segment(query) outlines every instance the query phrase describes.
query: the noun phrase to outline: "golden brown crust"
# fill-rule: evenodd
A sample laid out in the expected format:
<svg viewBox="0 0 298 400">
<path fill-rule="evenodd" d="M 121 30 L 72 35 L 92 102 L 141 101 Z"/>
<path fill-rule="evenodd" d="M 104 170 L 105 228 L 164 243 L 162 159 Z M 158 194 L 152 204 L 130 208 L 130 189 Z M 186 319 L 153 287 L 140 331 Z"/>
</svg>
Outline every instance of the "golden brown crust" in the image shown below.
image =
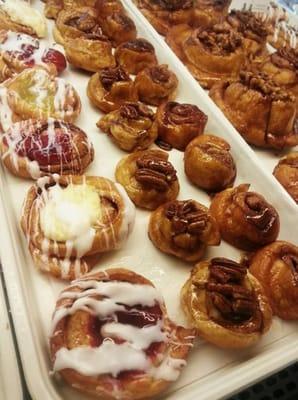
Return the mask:
<svg viewBox="0 0 298 400">
<path fill-rule="evenodd" d="M 295 99 L 291 94 L 273 82 L 266 74 L 247 72 L 240 72 L 240 78 L 234 81 L 222 81 L 213 86 L 209 94 L 222 111 L 248 143 L 258 146 L 267 148 L 282 149 L 286 147 L 292 147 L 298 144 L 297 107 Z"/>
<path fill-rule="evenodd" d="M 273 173 L 276 178 L 294 200 L 298 204 L 298 152 L 292 152 L 280 160 L 273 172 Z"/>
<path fill-rule="evenodd" d="M 249 192 L 249 185 L 244 184 L 232 189 L 227 189 L 214 196 L 210 208 L 210 212 L 217 221 L 221 234 L 222 238 L 229 243 L 238 248 L 245 250 L 253 250 L 276 240 L 279 233 L 280 224 L 278 214 L 274 207 L 267 202 L 264 197 L 257 193 L 253 192 Z"/>
<path fill-rule="evenodd" d="M 32 179 L 37 179 L 42 176 L 55 173 L 62 175 L 81 175 L 93 160 L 94 156 L 94 149 L 87 136 L 81 129 L 72 124 L 57 120 L 50 119 L 46 121 L 36 120 L 30 120 L 22 121 L 11 126 L 0 138 L 0 152 L 3 163 L 10 172 L 19 177 Z"/>
<path fill-rule="evenodd" d="M 61 375 L 66 382 L 82 392 L 92 394 L 102 399 L 109 400 L 114 400 L 119 399 L 119 394 L 121 398 L 130 399 L 141 399 L 154 397 L 162 392 L 169 386 L 170 382 L 161 378 L 155 378 L 145 371 L 139 374 L 129 373 L 114 377 L 107 375 L 100 375 L 96 377 L 92 377 L 81 374 L 73 369 L 65 369 L 60 371 Z M 58 351 L 63 348 L 71 349 L 82 345 L 95 347 L 99 345 L 100 336 L 99 332 L 90 330 L 90 322 L 95 319 L 86 311 L 78 310 L 71 316 L 67 316 L 59 320 L 50 338 L 51 355 L 53 363 L 55 362 L 55 357 Z M 194 338 L 194 330 L 184 328 L 175 324 L 169 319 L 166 308 L 163 302 L 158 302 L 155 307 L 160 310 L 162 320 L 164 325 L 164 329 L 167 333 L 169 340 L 164 342 L 160 342 L 158 346 L 155 354 L 151 356 L 151 361 L 156 369 L 167 356 L 174 360 L 185 362 L 189 351 L 192 346 Z M 87 278 L 82 278 L 82 282 L 87 283 L 88 280 L 110 282 L 126 282 L 134 284 L 140 284 L 153 286 L 153 284 L 142 276 L 123 268 L 113 268 L 91 275 Z M 66 297 L 62 297 L 57 301 L 56 310 L 64 306 L 70 306 L 75 301 Z M 65 289 L 64 293 L 83 291 L 79 286 L 80 281 L 75 281 L 71 286 Z M 99 322 L 103 322 L 99 317 L 95 317 Z M 138 304 L 138 308 L 142 307 Z"/>
<path fill-rule="evenodd" d="M 124 103 L 119 109 L 112 112 L 101 118 L 97 124 L 98 127 L 104 132 L 108 134 L 111 138 L 121 149 L 129 152 L 146 149 L 157 139 L 157 126 L 154 120 L 154 115 L 153 111 L 142 103 Z"/>
<path fill-rule="evenodd" d="M 189 143 L 186 149 L 184 159 L 184 164 L 185 172 L 190 181 L 199 187 L 212 192 L 217 192 L 232 186 L 236 176 L 236 165 L 230 153 L 230 146 L 224 139 L 208 134 L 204 134 L 204 135 L 197 137 Z"/>
<path fill-rule="evenodd" d="M 92 104 L 102 111 L 106 113 L 119 109 L 121 105 L 127 102 L 136 102 L 138 98 L 137 92 L 134 83 L 126 72 L 121 67 L 117 66 L 112 68 L 105 68 L 92 76 L 88 83 L 87 90 L 87 94 Z"/>
<path fill-rule="evenodd" d="M 298 247 L 288 242 L 282 241 L 276 241 L 257 251 L 250 261 L 250 271 L 260 282 L 263 286 L 272 308 L 274 314 L 285 320 L 298 320 Z"/>
<path fill-rule="evenodd" d="M 161 206 L 151 214 L 148 231 L 149 237 L 155 246 L 164 253 L 169 254 L 189 262 L 198 262 L 203 256 L 207 246 L 220 245 L 220 234 L 216 223 L 214 219 L 209 213 L 207 208 L 194 200 L 179 201 L 175 200 Z"/>
<path fill-rule="evenodd" d="M 120 44 L 131 40 L 135 40 L 137 36 L 137 32 L 136 27 L 132 19 L 124 12 L 114 12 L 106 16 L 102 16 L 99 12 L 99 17 L 100 24 L 105 34 L 110 39 L 114 46 L 116 46 Z"/>
<path fill-rule="evenodd" d="M 161 65 L 157 66 L 146 68 L 137 75 L 135 81 L 135 85 L 140 101 L 144 102 L 144 103 L 157 106 L 164 102 L 175 98 L 177 90 L 178 84 L 178 79 L 174 73 L 168 69 L 168 65 Z"/>
<path fill-rule="evenodd" d="M 236 77 L 245 63 L 245 55 L 242 47 L 242 40 L 240 35 L 232 30 L 219 24 L 209 28 L 199 28 L 194 30 L 186 25 L 182 25 L 172 28 L 167 35 L 166 40 L 170 47 L 185 64 L 193 75 L 204 88 L 210 88 L 214 83 L 226 78 Z"/>
<path fill-rule="evenodd" d="M 151 210 L 155 209 L 162 204 L 175 199 L 178 195 L 179 191 L 179 185 L 175 170 L 171 163 L 168 162 L 168 153 L 158 150 L 147 150 L 133 153 L 123 158 L 117 165 L 115 175 L 117 182 L 123 185 L 128 194 L 131 199 L 137 206 Z"/>
<path fill-rule="evenodd" d="M 94 7 L 97 11 L 100 16 L 103 17 L 108 16 L 114 13 L 120 12 L 121 13 L 125 12 L 125 10 L 120 0 L 97 0 Z"/>
<path fill-rule="evenodd" d="M 227 15 L 229 7 L 231 3 L 231 0 L 194 0 L 194 15 L 192 25 L 198 27 L 209 27 L 214 25 L 223 21 L 224 17 Z"/>
<path fill-rule="evenodd" d="M 145 39 L 139 38 L 134 40 L 123 43 L 118 46 L 115 51 L 115 57 L 116 61 L 127 73 L 136 75 L 145 68 L 150 67 L 157 65 L 157 60 L 154 47 Z"/>
<path fill-rule="evenodd" d="M 272 312 L 268 301 L 261 285 L 255 277 L 246 272 L 246 268 L 230 260 L 222 258 L 218 258 L 198 263 L 192 271 L 190 277 L 183 287 L 181 293 L 181 301 L 182 307 L 189 320 L 197 330 L 198 334 L 208 341 L 220 347 L 237 349 L 253 345 L 269 330 L 272 322 Z"/>
</svg>

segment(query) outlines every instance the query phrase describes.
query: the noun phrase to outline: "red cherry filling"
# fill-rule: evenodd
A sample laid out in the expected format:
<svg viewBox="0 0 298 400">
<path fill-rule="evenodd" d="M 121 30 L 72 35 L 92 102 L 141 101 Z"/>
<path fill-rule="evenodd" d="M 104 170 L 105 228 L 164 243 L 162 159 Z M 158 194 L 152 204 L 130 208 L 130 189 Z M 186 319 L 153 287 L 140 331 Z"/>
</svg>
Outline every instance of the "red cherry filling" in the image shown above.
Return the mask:
<svg viewBox="0 0 298 400">
<path fill-rule="evenodd" d="M 44 54 L 42 57 L 42 61 L 46 63 L 50 63 L 54 64 L 57 70 L 58 75 L 59 74 L 61 73 L 66 69 L 67 65 L 65 56 L 60 52 L 54 49 L 48 49 Z"/>
</svg>

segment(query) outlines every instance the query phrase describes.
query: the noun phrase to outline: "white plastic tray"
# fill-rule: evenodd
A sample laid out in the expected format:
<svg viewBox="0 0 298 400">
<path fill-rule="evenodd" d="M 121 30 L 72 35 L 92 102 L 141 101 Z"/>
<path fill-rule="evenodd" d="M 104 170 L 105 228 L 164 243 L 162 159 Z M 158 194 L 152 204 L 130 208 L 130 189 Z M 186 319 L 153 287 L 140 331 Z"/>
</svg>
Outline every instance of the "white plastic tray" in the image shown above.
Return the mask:
<svg viewBox="0 0 298 400">
<path fill-rule="evenodd" d="M 33 399 L 54 400 L 62 399 L 69 400 L 88 399 L 51 375 L 48 346 L 48 336 L 51 317 L 57 296 L 65 284 L 36 271 L 26 247 L 26 243 L 19 226 L 19 219 L 22 202 L 30 183 L 12 176 L 0 165 L 0 219 L 2 223 L 0 234 L 0 251 L 19 345 L 27 383 Z M 232 393 L 277 369 L 298 359 L 298 323 L 287 323 L 275 318 L 272 329 L 255 347 L 242 351 L 224 351 L 199 340 L 191 353 L 188 364 L 181 377 L 162 398 L 179 400 L 196 399 L 218 399 Z M 277 209 L 281 218 L 280 239 L 297 241 L 297 207 L 292 200 L 276 182 L 270 173 L 264 170 L 254 153 L 222 115 L 207 95 L 198 85 L 180 62 L 137 10 L 128 1 L 124 1 L 128 11 L 136 23 L 140 36 L 146 38 L 154 44 L 160 63 L 167 63 L 179 78 L 178 101 L 197 104 L 210 118 L 205 132 L 211 132 L 227 139 L 231 145 L 238 172 L 236 183 L 251 182 L 253 189 L 264 195 Z M 96 270 L 117 265 L 128 267 L 149 278 L 162 290 L 171 318 L 180 324 L 185 322 L 179 304 L 179 291 L 189 274 L 191 266 L 161 253 L 151 243 L 146 234 L 149 212 L 138 210 L 135 228 L 124 248 L 119 251 L 104 255 Z M 99 112 L 90 106 L 85 92 L 89 75 L 69 68 L 63 77 L 71 82 L 79 91 L 82 101 L 83 110 L 77 124 L 87 132 L 95 146 L 95 161 L 87 173 L 113 179 L 116 162 L 126 154 L 114 146 L 107 136 L 99 132 L 95 125 L 100 116 Z M 183 170 L 183 153 L 173 150 L 170 153 L 170 159 L 176 167 L 181 185 L 180 199 L 193 198 L 206 205 L 210 203 L 208 195 L 189 184 L 185 178 Z M 209 250 L 206 257 L 223 256 L 239 260 L 240 252 L 223 242 L 220 247 Z"/>
</svg>

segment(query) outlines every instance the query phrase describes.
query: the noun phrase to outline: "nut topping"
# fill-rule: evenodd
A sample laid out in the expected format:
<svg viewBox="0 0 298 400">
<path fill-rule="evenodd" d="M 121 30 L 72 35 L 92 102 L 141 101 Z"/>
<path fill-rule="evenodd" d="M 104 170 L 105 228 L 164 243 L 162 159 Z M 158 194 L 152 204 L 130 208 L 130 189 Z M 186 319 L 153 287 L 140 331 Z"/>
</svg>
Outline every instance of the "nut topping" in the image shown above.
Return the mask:
<svg viewBox="0 0 298 400">
<path fill-rule="evenodd" d="M 257 37 L 261 38 L 265 38 L 268 34 L 267 30 L 262 20 L 257 17 L 253 12 L 246 10 L 247 11 L 236 10 L 232 10 L 228 16 L 227 19 L 229 23 L 237 28 L 237 30 L 245 35 L 249 35 L 249 31 L 254 34 L 255 34 L 254 39 L 258 39 Z"/>
<path fill-rule="evenodd" d="M 125 48 L 135 51 L 140 52 L 147 52 L 154 53 L 155 51 L 153 45 L 145 39 L 136 39 L 134 40 L 129 41 L 125 43 L 124 43 L 122 47 Z"/>
<path fill-rule="evenodd" d="M 123 81 L 130 81 L 130 77 L 128 75 L 123 69 L 122 67 L 118 66 L 117 67 L 111 68 L 110 67 L 102 69 L 99 73 L 99 78 L 101 83 L 105 90 L 110 90 L 113 84 L 113 83 Z"/>
<path fill-rule="evenodd" d="M 189 104 L 181 104 L 174 102 L 168 102 L 165 109 L 164 119 L 164 123 L 168 124 L 177 125 L 187 124 L 200 125 L 198 126 L 205 125 L 208 117 L 195 105 Z"/>
<path fill-rule="evenodd" d="M 219 24 L 204 30 L 197 30 L 194 38 L 194 42 L 198 40 L 207 48 L 209 48 L 212 53 L 220 55 L 223 54 L 229 54 L 235 51 L 239 47 L 241 46 L 242 42 L 241 36 L 237 33 L 224 27 L 224 26 Z"/>
<path fill-rule="evenodd" d="M 176 171 L 170 162 L 169 162 L 164 158 L 154 154 L 150 153 L 144 155 L 138 159 L 137 158 L 136 164 L 138 169 L 135 174 L 135 179 L 141 184 L 150 189 L 155 189 L 163 192 L 168 190 L 170 185 L 177 179 Z"/>
<path fill-rule="evenodd" d="M 122 118 L 124 118 L 132 120 L 136 120 L 140 118 L 148 118 L 152 120 L 153 120 L 154 116 L 153 112 L 150 108 L 145 105 L 141 103 L 128 103 L 129 102 L 126 103 L 120 107 L 120 114 Z"/>
<path fill-rule="evenodd" d="M 155 66 L 149 69 L 149 73 L 153 81 L 158 84 L 161 83 L 165 83 L 169 81 L 171 76 L 171 74 L 167 67 L 167 66 L 162 65 L 160 66 Z"/>
<path fill-rule="evenodd" d="M 86 12 L 78 16 L 70 18 L 66 23 L 66 24 L 79 30 L 85 33 L 86 34 L 86 38 L 92 40 L 92 39 L 97 40 L 108 40 L 108 38 L 104 35 L 102 30 L 100 26 L 98 24 L 95 18 Z"/>
<path fill-rule="evenodd" d="M 135 25 L 131 18 L 126 15 L 122 13 L 116 12 L 118 13 L 113 13 L 111 17 L 112 17 L 112 19 L 120 25 L 127 30 L 134 29 L 135 29 Z"/>
<path fill-rule="evenodd" d="M 289 47 L 281 47 L 279 50 L 271 55 L 271 59 L 273 63 L 277 66 L 281 68 L 286 68 L 295 70 L 297 74 L 298 66 L 298 52 L 296 49 Z"/>
<path fill-rule="evenodd" d="M 243 209 L 246 214 L 246 219 L 251 223 L 261 230 L 265 232 L 269 231 L 276 220 L 277 214 L 273 207 L 272 207 L 262 198 L 258 194 L 250 192 L 251 193 L 245 193 L 244 198 L 244 204 L 242 204 L 241 196 L 236 197 L 236 203 Z"/>
</svg>

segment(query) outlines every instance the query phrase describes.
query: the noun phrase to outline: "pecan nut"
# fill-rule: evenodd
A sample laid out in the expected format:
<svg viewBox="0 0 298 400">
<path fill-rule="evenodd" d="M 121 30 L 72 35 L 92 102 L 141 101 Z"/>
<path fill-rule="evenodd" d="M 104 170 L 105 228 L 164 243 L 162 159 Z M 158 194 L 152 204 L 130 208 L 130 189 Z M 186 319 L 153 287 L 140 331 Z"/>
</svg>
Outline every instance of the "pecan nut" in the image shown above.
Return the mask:
<svg viewBox="0 0 298 400">
<path fill-rule="evenodd" d="M 101 83 L 105 90 L 110 90 L 113 84 L 113 83 L 121 81 L 130 81 L 130 77 L 128 75 L 123 69 L 122 67 L 118 66 L 113 68 L 110 67 L 102 69 L 99 73 L 99 78 Z"/>
<path fill-rule="evenodd" d="M 141 103 L 130 103 L 128 102 L 121 106 L 119 111 L 122 118 L 125 118 L 131 120 L 136 120 L 140 118 L 148 118 L 152 120 L 153 120 L 154 116 L 153 112 L 150 108 L 145 105 Z"/>
<path fill-rule="evenodd" d="M 154 53 L 155 51 L 153 46 L 151 43 L 144 39 L 136 39 L 134 40 L 129 41 L 125 43 L 124 43 L 122 47 L 125 48 L 138 52 L 145 52 Z"/>
<path fill-rule="evenodd" d="M 162 65 L 160 66 L 156 66 L 149 69 L 149 73 L 151 77 L 152 81 L 158 84 L 161 83 L 165 83 L 169 81 L 171 76 L 171 74 L 167 67 Z"/>
</svg>

